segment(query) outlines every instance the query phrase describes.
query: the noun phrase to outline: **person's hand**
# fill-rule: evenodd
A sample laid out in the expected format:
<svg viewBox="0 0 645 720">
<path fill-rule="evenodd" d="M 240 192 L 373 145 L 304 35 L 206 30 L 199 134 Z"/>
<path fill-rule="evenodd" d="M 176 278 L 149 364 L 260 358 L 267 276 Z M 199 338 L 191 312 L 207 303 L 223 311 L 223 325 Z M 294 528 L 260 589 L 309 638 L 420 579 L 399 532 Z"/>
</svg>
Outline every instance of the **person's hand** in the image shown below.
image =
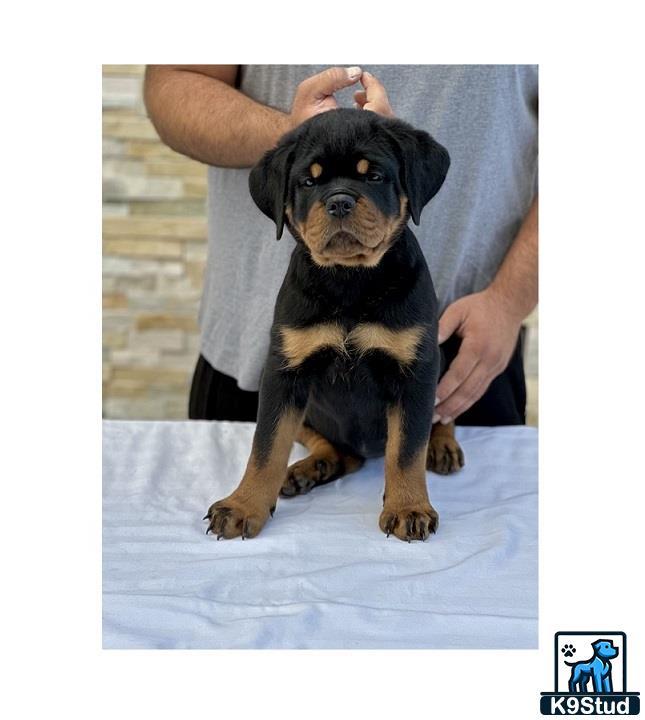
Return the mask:
<svg viewBox="0 0 645 720">
<path fill-rule="evenodd" d="M 348 67 L 350 68 L 332 67 L 327 69 L 302 81 L 297 87 L 289 116 L 292 127 L 295 127 L 311 117 L 320 113 L 337 108 L 338 104 L 335 98 L 334 93 L 359 81 L 362 72 L 361 67 Z"/>
<path fill-rule="evenodd" d="M 462 338 L 460 350 L 437 387 L 434 422 L 448 423 L 472 406 L 485 393 L 493 379 L 505 369 L 515 349 L 522 320 L 505 299 L 491 287 L 483 291 L 462 297 L 447 307 L 439 321 L 439 344 L 455 333 Z"/>
<path fill-rule="evenodd" d="M 360 78 L 364 90 L 358 91 L 354 93 L 355 106 L 359 109 L 368 110 L 389 117 L 395 117 L 391 107 L 384 87 L 371 73 L 364 71 Z"/>
</svg>

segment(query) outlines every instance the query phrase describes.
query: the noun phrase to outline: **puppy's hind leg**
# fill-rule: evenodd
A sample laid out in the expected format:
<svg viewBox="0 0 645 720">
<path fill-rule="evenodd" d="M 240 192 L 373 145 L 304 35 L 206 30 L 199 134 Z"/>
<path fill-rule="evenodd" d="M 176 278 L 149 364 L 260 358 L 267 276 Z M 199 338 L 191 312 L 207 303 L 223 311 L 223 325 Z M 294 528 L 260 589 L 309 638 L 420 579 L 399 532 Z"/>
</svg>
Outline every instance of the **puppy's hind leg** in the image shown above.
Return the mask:
<svg viewBox="0 0 645 720">
<path fill-rule="evenodd" d="M 426 468 L 436 473 L 444 475 L 451 474 L 461 469 L 465 464 L 463 451 L 455 438 L 454 432 L 455 428 L 454 421 L 445 425 L 437 423 L 432 426 L 428 445 Z"/>
<path fill-rule="evenodd" d="M 350 473 L 357 471 L 364 464 L 364 458 L 341 451 L 319 433 L 305 423 L 301 428 L 296 438 L 298 442 L 304 445 L 311 453 L 308 457 L 295 463 L 288 468 L 286 479 L 280 491 L 281 497 L 292 497 L 306 493 L 318 485 L 323 485 Z"/>
</svg>

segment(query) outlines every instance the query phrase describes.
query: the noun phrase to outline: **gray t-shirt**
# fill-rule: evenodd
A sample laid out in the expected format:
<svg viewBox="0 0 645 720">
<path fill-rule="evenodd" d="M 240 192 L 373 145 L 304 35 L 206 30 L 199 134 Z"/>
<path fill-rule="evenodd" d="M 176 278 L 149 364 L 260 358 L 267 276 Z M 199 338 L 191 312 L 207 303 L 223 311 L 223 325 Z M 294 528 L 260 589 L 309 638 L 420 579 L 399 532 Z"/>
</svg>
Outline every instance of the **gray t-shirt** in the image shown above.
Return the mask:
<svg viewBox="0 0 645 720">
<path fill-rule="evenodd" d="M 537 191 L 537 122 L 538 66 L 362 65 L 383 83 L 396 116 L 429 133 L 448 149 L 452 163 L 444 186 L 423 212 L 420 227 L 411 226 L 426 257 L 442 309 L 461 296 L 484 289 L 492 281 Z M 209 251 L 200 316 L 203 355 L 214 368 L 237 379 L 240 389 L 257 390 L 268 346 L 274 303 L 296 241 L 287 233 L 276 243 L 274 226 L 256 207 L 248 194 L 248 169 L 210 168 L 208 174 Z M 240 90 L 257 101 L 288 112 L 298 83 L 328 66 L 272 65 L 248 65 L 241 69 Z M 355 85 L 336 94 L 340 107 L 352 107 Z"/>
</svg>

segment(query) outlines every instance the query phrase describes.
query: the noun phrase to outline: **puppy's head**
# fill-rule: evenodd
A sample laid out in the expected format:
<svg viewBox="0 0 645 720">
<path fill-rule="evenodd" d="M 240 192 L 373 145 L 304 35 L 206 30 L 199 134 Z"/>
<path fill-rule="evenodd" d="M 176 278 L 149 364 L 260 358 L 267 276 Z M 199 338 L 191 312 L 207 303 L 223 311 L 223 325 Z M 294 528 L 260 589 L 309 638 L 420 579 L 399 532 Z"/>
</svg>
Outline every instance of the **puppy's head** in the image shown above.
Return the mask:
<svg viewBox="0 0 645 720">
<path fill-rule="evenodd" d="M 422 209 L 439 190 L 446 176 L 450 162 L 447 151 L 427 134 L 401 121 L 383 117 L 369 111 L 342 109 L 320 113 L 283 137 L 276 148 L 268 152 L 251 171 L 249 185 L 252 197 L 262 212 L 275 222 L 279 240 L 285 221 L 296 239 L 306 246 L 315 262 L 320 265 L 375 266 L 399 236 L 409 217 L 418 225 Z"/>
</svg>

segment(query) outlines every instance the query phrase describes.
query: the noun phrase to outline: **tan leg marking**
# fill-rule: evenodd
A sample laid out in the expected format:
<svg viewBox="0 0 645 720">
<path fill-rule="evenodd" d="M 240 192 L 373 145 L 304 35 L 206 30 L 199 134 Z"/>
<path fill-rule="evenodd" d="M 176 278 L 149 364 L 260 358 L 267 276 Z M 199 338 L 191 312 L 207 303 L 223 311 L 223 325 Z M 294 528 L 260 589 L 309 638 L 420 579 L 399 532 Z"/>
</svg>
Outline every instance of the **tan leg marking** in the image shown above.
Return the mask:
<svg viewBox="0 0 645 720">
<path fill-rule="evenodd" d="M 309 492 L 313 487 L 330 482 L 342 476 L 357 471 L 364 463 L 364 459 L 341 451 L 319 433 L 307 426 L 302 426 L 298 433 L 296 440 L 307 448 L 311 454 L 306 458 L 295 463 L 287 469 L 287 477 L 279 494 L 284 497 L 291 497 Z"/>
<path fill-rule="evenodd" d="M 392 356 L 405 366 L 411 363 L 416 359 L 416 352 L 424 331 L 423 326 L 415 326 L 399 330 L 394 330 L 377 323 L 363 323 L 353 329 L 348 339 L 362 354 L 372 350 L 380 350 Z"/>
<path fill-rule="evenodd" d="M 210 521 L 208 532 L 214 532 L 218 537 L 231 538 L 239 536 L 250 538 L 258 534 L 275 507 L 279 491 L 284 480 L 289 455 L 295 438 L 302 421 L 303 413 L 288 409 L 279 420 L 274 433 L 272 445 L 268 456 L 261 461 L 258 455 L 255 438 L 251 455 L 244 475 L 237 489 L 229 496 L 212 504 L 206 516 Z"/>
<path fill-rule="evenodd" d="M 402 412 L 398 406 L 387 411 L 388 435 L 385 454 L 385 483 L 384 506 L 379 521 L 380 529 L 388 535 L 393 534 L 401 540 L 425 540 L 430 534 L 435 532 L 438 526 L 438 514 L 430 503 L 426 484 L 425 465 L 426 456 L 425 447 L 421 448 L 417 454 L 405 468 L 400 467 L 399 457 L 403 438 Z"/>
<path fill-rule="evenodd" d="M 445 425 L 437 423 L 432 426 L 428 447 L 426 468 L 434 472 L 443 475 L 451 474 L 461 469 L 465 463 L 463 451 L 454 436 L 455 426 L 454 421 Z"/>
<path fill-rule="evenodd" d="M 286 359 L 286 367 L 292 369 L 297 367 L 301 364 L 310 356 L 321 349 L 329 347 L 333 348 L 340 352 L 345 352 L 345 341 L 346 333 L 338 323 L 324 323 L 303 328 L 293 328 L 285 327 L 281 328 L 282 344 L 282 351 Z"/>
</svg>

